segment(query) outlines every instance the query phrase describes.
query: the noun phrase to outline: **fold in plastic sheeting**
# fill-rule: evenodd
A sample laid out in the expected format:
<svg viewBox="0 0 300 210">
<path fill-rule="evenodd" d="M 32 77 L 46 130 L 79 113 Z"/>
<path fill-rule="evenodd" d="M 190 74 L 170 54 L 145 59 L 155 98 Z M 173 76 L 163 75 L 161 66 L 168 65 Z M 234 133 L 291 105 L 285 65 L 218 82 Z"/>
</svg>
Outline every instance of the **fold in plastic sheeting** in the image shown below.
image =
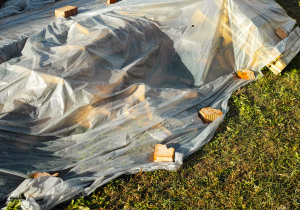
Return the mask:
<svg viewBox="0 0 300 210">
<path fill-rule="evenodd" d="M 86 196 L 98 187 L 123 174 L 131 174 L 140 171 L 151 171 L 160 169 L 177 170 L 182 164 L 182 160 L 198 150 L 209 141 L 229 110 L 227 103 L 233 91 L 249 82 L 236 77 L 235 72 L 242 68 L 252 69 L 258 76 L 262 67 L 273 61 L 281 54 L 287 63 L 299 52 L 299 28 L 292 31 L 295 20 L 291 19 L 278 4 L 271 0 L 222 0 L 134 1 L 125 0 L 112 6 L 108 6 L 90 1 L 79 6 L 79 14 L 66 19 L 61 17 L 53 21 L 53 17 L 36 20 L 34 14 L 40 14 L 41 10 L 32 12 L 27 18 L 23 14 L 9 17 L 11 21 L 3 21 L 0 30 L 1 38 L 0 57 L 4 54 L 0 70 L 0 200 L 22 199 L 22 209 L 50 209 L 60 203 L 78 196 Z M 155 144 L 165 144 L 176 149 L 175 162 L 152 162 Z M 197 114 L 200 109 L 208 106 L 222 110 L 224 115 L 210 124 L 204 124 Z M 59 172 L 59 177 L 42 177 L 34 180 L 28 177 L 38 171 L 52 173 Z M 290 34 L 286 39 L 282 40 L 275 34 L 275 30 L 283 25 Z M 44 14 L 49 15 L 52 8 L 46 8 Z M 12 32 L 18 38 L 10 39 Z M 31 30 L 26 35 L 25 26 Z"/>
<path fill-rule="evenodd" d="M 0 19 L 4 19 L 4 18 L 8 17 L 22 13 L 33 11 L 46 7 L 50 5 L 56 1 L 54 0 L 45 0 L 47 1 L 41 0 L 10 0 L 6 2 L 5 1 L 4 7 L 0 9 Z"/>
</svg>

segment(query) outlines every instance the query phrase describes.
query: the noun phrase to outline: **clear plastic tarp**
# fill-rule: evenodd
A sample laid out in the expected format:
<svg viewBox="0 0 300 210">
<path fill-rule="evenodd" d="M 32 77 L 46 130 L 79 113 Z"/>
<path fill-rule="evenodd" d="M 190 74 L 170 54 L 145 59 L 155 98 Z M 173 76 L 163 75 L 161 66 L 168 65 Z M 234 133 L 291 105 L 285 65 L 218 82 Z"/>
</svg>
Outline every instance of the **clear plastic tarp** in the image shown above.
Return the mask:
<svg viewBox="0 0 300 210">
<path fill-rule="evenodd" d="M 63 1 L 55 2 L 51 1 L 35 1 L 33 6 L 25 9 L 13 16 L 7 14 L 4 9 L 0 10 L 0 64 L 0 179 L 0 201 L 5 202 L 11 199 L 22 199 L 22 209 L 50 209 L 60 203 L 78 196 L 86 196 L 98 187 L 123 174 L 131 174 L 140 171 L 151 171 L 160 169 L 177 170 L 182 164 L 182 160 L 198 150 L 211 139 L 218 126 L 223 120 L 228 110 L 227 102 L 234 90 L 250 81 L 237 78 L 235 72 L 239 69 L 247 68 L 253 70 L 257 76 L 261 73 L 260 69 L 281 56 L 287 64 L 299 50 L 299 28 L 293 29 L 295 23 L 278 4 L 271 0 L 124 0 L 108 6 L 98 1 Z M 159 143 L 175 148 L 175 162 L 153 162 L 154 146 Z M 204 124 L 197 114 L 200 109 L 208 106 L 222 110 L 224 115 L 210 124 Z M 68 18 L 54 18 L 54 10 L 65 5 L 78 6 L 79 14 Z M 59 177 L 41 177 L 36 180 L 28 177 L 38 171 L 52 173 L 59 173 Z M 282 40 L 275 34 L 275 30 L 284 25 L 290 36 Z"/>
</svg>

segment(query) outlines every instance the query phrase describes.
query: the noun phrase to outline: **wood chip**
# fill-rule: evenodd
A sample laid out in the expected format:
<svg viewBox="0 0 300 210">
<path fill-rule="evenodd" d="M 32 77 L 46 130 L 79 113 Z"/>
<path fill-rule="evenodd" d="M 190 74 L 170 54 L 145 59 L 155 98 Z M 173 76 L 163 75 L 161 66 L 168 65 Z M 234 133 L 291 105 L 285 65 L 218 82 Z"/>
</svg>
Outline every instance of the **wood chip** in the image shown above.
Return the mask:
<svg viewBox="0 0 300 210">
<path fill-rule="evenodd" d="M 74 15 L 78 13 L 78 8 L 73 6 L 66 6 L 55 10 L 55 16 L 57 17 L 61 16 L 65 18 L 69 17 L 70 16 Z"/>
<path fill-rule="evenodd" d="M 173 148 L 171 148 L 167 149 L 166 145 L 158 144 L 155 147 L 154 158 L 154 162 L 173 162 L 174 160 L 175 149 Z"/>
<path fill-rule="evenodd" d="M 255 79 L 255 76 L 253 71 L 248 69 L 239 69 L 237 73 L 238 77 L 241 77 L 239 78 L 250 80 Z"/>
<path fill-rule="evenodd" d="M 217 119 L 217 118 L 223 114 L 223 112 L 222 111 L 218 109 L 214 109 L 210 107 L 205 107 L 207 108 L 202 108 L 199 112 L 199 114 L 202 120 L 206 123 L 210 123 Z"/>
<path fill-rule="evenodd" d="M 52 175 L 48 174 L 50 173 L 44 172 L 37 172 L 34 174 L 34 178 L 37 178 L 47 176 L 57 177 L 59 174 L 60 173 L 56 173 Z"/>
</svg>

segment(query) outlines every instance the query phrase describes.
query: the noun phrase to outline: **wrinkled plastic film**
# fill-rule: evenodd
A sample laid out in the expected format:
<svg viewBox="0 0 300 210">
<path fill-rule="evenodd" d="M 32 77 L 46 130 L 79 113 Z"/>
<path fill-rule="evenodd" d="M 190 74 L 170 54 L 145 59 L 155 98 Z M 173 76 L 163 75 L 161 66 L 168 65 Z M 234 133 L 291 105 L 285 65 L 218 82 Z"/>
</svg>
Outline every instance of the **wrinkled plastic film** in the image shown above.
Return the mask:
<svg viewBox="0 0 300 210">
<path fill-rule="evenodd" d="M 162 1 L 125 1 L 109 6 L 90 1 L 79 6 L 79 14 L 66 19 L 50 17 L 50 8 L 56 8 L 59 2 L 46 9 L 44 20 L 33 20 L 30 16 L 23 19 L 18 15 L 7 17 L 13 22 L 3 21 L 0 33 L 7 41 L 11 31 L 23 37 L 26 31 L 19 26 L 28 26 L 31 31 L 16 44 L 9 42 L 1 42 L 1 46 L 7 43 L 3 62 L 0 66 L 0 130 L 0 200 L 13 199 L 25 197 L 21 204 L 25 208 L 50 209 L 60 203 L 78 196 L 86 196 L 98 187 L 123 174 L 131 174 L 141 171 L 151 171 L 160 169 L 175 170 L 181 166 L 184 159 L 198 150 L 212 138 L 215 131 L 229 109 L 227 103 L 233 91 L 249 82 L 236 77 L 234 72 L 241 68 L 250 68 L 258 74 L 261 68 L 283 53 L 287 61 L 292 59 L 288 55 L 298 53 L 299 30 L 295 30 L 284 40 L 279 40 L 274 31 L 283 24 L 290 25 L 294 22 L 274 1 L 264 1 L 261 8 L 256 8 L 260 1 L 250 3 L 242 0 Z M 175 148 L 175 163 L 153 163 L 154 146 L 159 143 Z M 208 106 L 222 110 L 224 115 L 210 124 L 204 124 L 197 114 L 200 109 Z M 37 171 L 45 171 L 49 173 L 60 173 L 59 177 L 43 177 L 36 179 L 25 179 Z M 32 15 L 42 10 L 28 12 Z M 33 193 L 40 189 L 45 189 L 37 194 Z M 278 17 L 274 13 L 281 13 Z M 59 5 L 67 3 L 62 1 Z"/>
</svg>

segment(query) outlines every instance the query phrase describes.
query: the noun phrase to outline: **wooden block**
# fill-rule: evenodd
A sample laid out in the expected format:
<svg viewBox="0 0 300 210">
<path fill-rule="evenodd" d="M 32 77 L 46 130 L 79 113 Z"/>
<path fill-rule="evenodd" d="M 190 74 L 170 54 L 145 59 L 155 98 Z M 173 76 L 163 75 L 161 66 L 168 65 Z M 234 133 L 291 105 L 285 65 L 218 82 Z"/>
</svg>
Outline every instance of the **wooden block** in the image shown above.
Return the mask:
<svg viewBox="0 0 300 210">
<path fill-rule="evenodd" d="M 74 11 L 74 15 L 78 13 L 78 7 L 74 7 L 73 9 Z"/>
<path fill-rule="evenodd" d="M 60 173 L 56 173 L 52 175 L 48 174 L 50 173 L 44 172 L 37 172 L 34 174 L 34 178 L 37 178 L 47 176 L 57 177 L 59 174 Z"/>
<path fill-rule="evenodd" d="M 117 0 L 107 0 L 107 4 L 110 5 L 108 4 L 113 4 L 117 2 Z"/>
<path fill-rule="evenodd" d="M 279 58 L 274 62 L 272 63 L 268 66 L 271 71 L 276 75 L 277 75 L 282 72 L 282 70 L 288 65 L 286 64 Z"/>
<path fill-rule="evenodd" d="M 73 6 L 66 6 L 66 8 L 68 8 L 71 12 L 71 16 L 77 14 L 78 12 L 78 8 Z"/>
<path fill-rule="evenodd" d="M 62 8 L 55 10 L 55 16 L 57 17 L 61 16 L 66 18 L 67 17 L 69 16 L 68 10 L 65 10 Z"/>
<path fill-rule="evenodd" d="M 201 119 L 206 123 L 210 123 L 214 121 L 216 119 L 224 113 L 222 111 L 217 109 L 213 109 L 210 107 L 205 107 L 207 108 L 202 108 L 199 112 Z"/>
<path fill-rule="evenodd" d="M 280 70 L 280 73 L 285 67 L 286 69 L 287 64 L 285 64 L 280 58 L 275 62 L 274 66 L 275 64 L 276 68 Z"/>
<path fill-rule="evenodd" d="M 239 69 L 237 72 L 238 77 L 243 78 L 241 79 L 246 79 L 250 80 L 255 79 L 255 76 L 253 71 L 248 69 Z"/>
<path fill-rule="evenodd" d="M 154 162 L 173 162 L 174 160 L 175 150 L 176 149 L 172 148 L 167 149 L 166 145 L 158 144 L 155 147 L 154 158 Z"/>
<path fill-rule="evenodd" d="M 284 38 L 288 37 L 288 33 L 287 35 L 286 33 L 282 28 L 278 28 L 275 32 L 281 39 L 286 39 Z"/>
<path fill-rule="evenodd" d="M 73 15 L 77 14 L 78 10 L 78 8 L 73 6 L 66 6 L 55 10 L 55 16 L 57 17 L 61 16 L 65 18 L 66 18 Z"/>
</svg>

